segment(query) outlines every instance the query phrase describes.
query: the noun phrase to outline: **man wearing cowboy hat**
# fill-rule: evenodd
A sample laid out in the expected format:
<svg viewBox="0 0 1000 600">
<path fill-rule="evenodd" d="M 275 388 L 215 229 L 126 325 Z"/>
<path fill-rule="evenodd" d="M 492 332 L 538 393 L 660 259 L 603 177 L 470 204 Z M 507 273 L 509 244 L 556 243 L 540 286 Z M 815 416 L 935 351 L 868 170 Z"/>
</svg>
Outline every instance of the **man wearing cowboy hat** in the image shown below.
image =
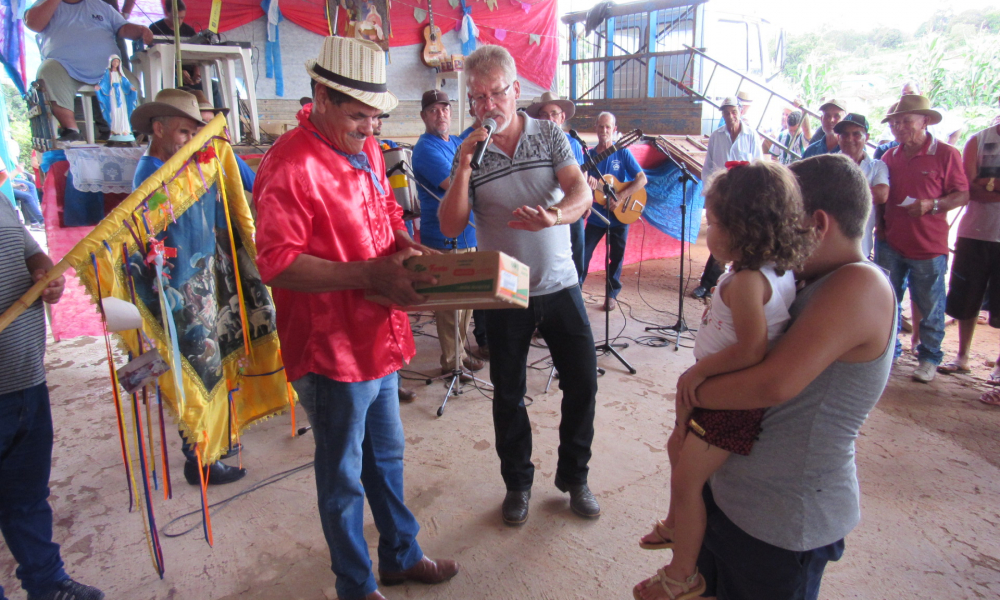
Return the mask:
<svg viewBox="0 0 1000 600">
<path fill-rule="evenodd" d="M 365 299 L 366 290 L 374 291 L 402 307 L 426 300 L 414 291 L 414 283 L 435 283 L 435 277 L 405 269 L 404 259 L 431 251 L 410 239 L 386 176 L 382 154 L 373 133 L 374 122 L 399 102 L 387 89 L 385 55 L 375 43 L 351 38 L 326 37 L 318 59 L 305 62 L 313 88 L 313 101 L 298 112 L 299 126 L 279 137 L 259 166 L 256 189 L 258 265 L 263 281 L 272 287 L 286 371 L 309 418 L 316 443 L 315 467 L 320 517 L 331 555 L 340 600 L 380 600 L 364 534 L 364 500 L 367 495 L 378 533 L 379 577 L 384 586 L 411 580 L 438 584 L 458 574 L 458 564 L 449 560 L 433 561 L 425 556 L 416 540 L 419 524 L 404 502 L 403 477 L 404 434 L 399 412 L 397 371 L 415 355 L 414 341 L 406 313 Z"/>
<path fill-rule="evenodd" d="M 562 99 L 552 92 L 545 92 L 538 100 L 527 107 L 526 114 L 532 118 L 551 121 L 562 129 L 563 125 L 575 115 L 575 105 L 571 100 Z M 572 253 L 573 261 L 580 279 L 581 285 L 586 274 L 585 255 L 585 223 L 587 215 L 570 224 Z M 574 155 L 580 165 L 584 163 L 584 153 L 579 142 L 568 133 L 567 138 Z"/>
<path fill-rule="evenodd" d="M 960 152 L 948 144 L 940 142 L 927 132 L 927 126 L 941 121 L 940 114 L 930 108 L 927 98 L 919 95 L 901 96 L 895 108 L 883 121 L 889 123 L 893 135 L 900 145 L 887 151 L 881 159 L 889 169 L 890 189 L 884 217 L 884 239 L 876 241 L 876 261 L 887 270 L 898 300 L 904 292 L 907 278 L 911 295 L 923 316 L 919 323 L 920 343 L 917 347 L 919 364 L 913 373 L 913 379 L 926 384 L 934 379 L 937 365 L 942 362 L 941 342 L 944 336 L 945 276 L 947 270 L 949 226 L 946 212 L 964 205 L 969 201 L 969 185 L 965 173 Z M 901 353 L 901 344 L 896 340 L 896 357 Z"/>
<path fill-rule="evenodd" d="M 481 127 L 470 134 L 459 149 L 452 168 L 452 180 L 438 214 L 444 235 L 457 235 L 465 228 L 474 209 L 480 249 L 502 251 L 530 266 L 530 297 L 528 309 L 486 311 L 491 379 L 495 387 L 493 410 L 496 449 L 506 490 L 500 513 L 504 523 L 514 527 L 527 521 L 535 467 L 532 461 L 532 430 L 524 402 L 527 356 L 536 327 L 549 346 L 563 393 L 555 483 L 557 489 L 570 494 L 570 508 L 582 518 L 599 518 L 601 507 L 587 485 L 594 429 L 597 371 L 593 337 L 571 255 L 568 224 L 582 217 L 592 204 L 592 194 L 564 134 L 554 123 L 533 119 L 516 111 L 516 102 L 521 90 L 514 59 L 504 47 L 485 44 L 467 57 L 465 65 L 469 93 L 478 119 L 493 119 L 497 124 L 479 169 L 473 170 L 470 163 L 477 143 L 485 142 L 489 131 Z"/>
<path fill-rule="evenodd" d="M 969 372 L 969 351 L 984 297 L 988 295 L 989 325 L 994 328 L 1000 327 L 1000 124 L 995 124 L 971 136 L 964 148 L 964 167 L 969 183 L 969 203 L 959 227 L 946 305 L 946 314 L 959 320 L 959 349 L 955 360 L 937 369 L 944 373 Z M 991 391 L 980 398 L 987 404 L 1000 405 L 1000 394 Z M 989 378 L 990 383 L 1000 383 L 1000 361 L 997 362 Z"/>
<path fill-rule="evenodd" d="M 141 157 L 134 173 L 133 190 L 137 188 L 161 167 L 205 125 L 205 115 L 209 120 L 213 116 L 207 108 L 202 113 L 197 95 L 178 89 L 160 90 L 153 101 L 139 106 L 131 115 L 132 128 L 151 137 L 146 153 Z M 227 465 L 220 460 L 204 468 L 205 476 L 209 485 L 221 485 L 238 481 L 246 475 L 246 469 Z M 200 485 L 200 477 L 198 473 L 198 460 L 193 448 L 188 444 L 182 433 L 182 451 L 186 459 L 184 470 L 185 479 L 192 485 Z M 230 458 L 240 449 L 238 444 L 221 458 Z"/>
<path fill-rule="evenodd" d="M 130 118 L 133 130 L 150 136 L 149 146 L 146 152 L 140 159 L 134 174 L 133 189 L 135 189 L 192 139 L 200 128 L 207 124 L 203 119 L 197 98 L 189 92 L 177 89 L 164 89 L 157 93 L 153 101 L 141 105 L 134 110 Z"/>
<path fill-rule="evenodd" d="M 709 138 L 705 160 L 702 171 L 702 181 L 706 183 L 715 172 L 724 168 L 726 161 L 749 161 L 762 158 L 762 147 L 753 128 L 741 118 L 739 100 L 735 97 L 726 97 L 720 105 L 725 125 L 714 131 Z M 699 299 L 711 296 L 711 290 L 716 284 L 723 271 L 723 267 L 711 254 L 707 261 L 698 287 L 692 291 L 692 296 Z"/>
<path fill-rule="evenodd" d="M 839 151 L 838 138 L 833 128 L 847 115 L 846 103 L 837 99 L 830 99 L 819 108 L 822 115 L 821 122 L 821 127 L 806 150 L 802 155 L 802 159 L 827 153 L 835 153 Z"/>
<path fill-rule="evenodd" d="M 217 114 L 228 115 L 230 109 L 226 108 L 216 108 L 207 98 L 202 90 L 195 88 L 184 86 L 182 90 L 187 91 L 195 96 L 197 100 L 202 120 L 207 123 L 213 119 Z M 252 169 L 238 154 L 233 154 L 237 163 L 244 190 L 252 193 L 256 175 Z"/>
<path fill-rule="evenodd" d="M 429 247 L 444 251 L 468 252 L 477 250 L 476 232 L 473 222 L 469 224 L 460 235 L 450 238 L 442 235 L 437 217 L 440 200 L 450 185 L 451 177 L 451 166 L 456 152 L 462 141 L 459 137 L 451 135 L 451 105 L 447 94 L 441 89 L 431 89 L 422 94 L 420 117 L 425 125 L 425 131 L 413 147 L 412 160 L 413 171 L 419 183 L 418 194 L 421 210 L 421 242 Z M 441 353 L 440 362 L 442 376 L 463 368 L 473 372 L 483 369 L 484 363 L 482 359 L 467 354 L 465 350 L 467 342 L 469 326 L 473 310 L 446 310 L 434 312 Z M 456 357 L 455 323 L 457 315 L 459 322 L 459 353 Z M 463 381 L 472 379 L 462 375 Z M 479 346 L 485 346 L 485 338 Z"/>
</svg>

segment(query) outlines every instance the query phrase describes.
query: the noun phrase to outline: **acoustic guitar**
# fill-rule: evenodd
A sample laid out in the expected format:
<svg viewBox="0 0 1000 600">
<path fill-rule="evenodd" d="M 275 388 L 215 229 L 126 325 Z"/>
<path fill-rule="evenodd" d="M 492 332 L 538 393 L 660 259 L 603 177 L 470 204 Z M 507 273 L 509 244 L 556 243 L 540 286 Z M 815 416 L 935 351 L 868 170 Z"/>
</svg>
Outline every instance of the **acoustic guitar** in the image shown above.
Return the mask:
<svg viewBox="0 0 1000 600">
<path fill-rule="evenodd" d="M 428 0 L 428 5 L 429 25 L 424 28 L 423 34 L 425 42 L 421 57 L 424 64 L 429 67 L 438 68 L 449 56 L 442 42 L 442 33 L 441 29 L 435 26 L 432 5 L 432 1 Z"/>
<path fill-rule="evenodd" d="M 627 225 L 639 220 L 646 203 L 646 190 L 641 190 L 626 198 L 620 198 L 620 202 L 613 212 L 617 219 L 622 223 Z M 643 134 L 641 130 L 637 129 L 622 136 L 617 142 L 593 158 L 589 154 L 582 168 L 586 174 L 598 164 L 619 150 L 624 149 L 638 141 L 642 138 Z M 612 175 L 603 175 L 604 180 L 610 184 L 617 193 L 626 187 L 628 183 L 622 182 Z M 607 206 L 607 200 L 602 190 L 594 190 L 594 202 L 602 206 Z"/>
</svg>

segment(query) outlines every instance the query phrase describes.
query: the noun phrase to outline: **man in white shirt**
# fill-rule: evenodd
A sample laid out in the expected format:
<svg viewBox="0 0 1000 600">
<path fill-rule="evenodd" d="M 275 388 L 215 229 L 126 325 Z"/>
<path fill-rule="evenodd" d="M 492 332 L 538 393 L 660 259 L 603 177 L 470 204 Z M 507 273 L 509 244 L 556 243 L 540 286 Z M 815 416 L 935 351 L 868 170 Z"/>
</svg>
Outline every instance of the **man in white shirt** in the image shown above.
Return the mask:
<svg viewBox="0 0 1000 600">
<path fill-rule="evenodd" d="M 720 106 L 725 124 L 710 135 L 705 161 L 702 170 L 702 181 L 707 183 L 715 172 L 724 168 L 726 163 L 732 161 L 749 161 L 761 158 L 762 154 L 761 147 L 758 137 L 749 123 L 741 119 L 739 102 L 736 97 L 726 97 Z M 724 268 L 710 254 L 700 284 L 691 294 L 696 298 L 709 296 Z"/>
<path fill-rule="evenodd" d="M 889 178 L 888 167 L 879 160 L 872 159 L 866 152 L 866 144 L 869 137 L 869 123 L 864 115 L 850 113 L 834 127 L 834 132 L 837 136 L 840 152 L 854 160 L 864 174 L 871 189 L 873 205 L 862 235 L 862 254 L 866 259 L 870 258 L 874 243 L 873 234 L 878 216 L 876 207 L 884 205 L 888 198 L 889 190 Z"/>
</svg>

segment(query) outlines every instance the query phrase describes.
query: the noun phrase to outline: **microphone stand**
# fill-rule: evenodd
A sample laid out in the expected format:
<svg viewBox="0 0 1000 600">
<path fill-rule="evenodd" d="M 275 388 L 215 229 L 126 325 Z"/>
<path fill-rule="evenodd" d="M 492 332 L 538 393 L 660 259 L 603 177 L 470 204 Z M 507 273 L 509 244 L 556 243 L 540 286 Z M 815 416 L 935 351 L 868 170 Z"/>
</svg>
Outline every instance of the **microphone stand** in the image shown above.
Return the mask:
<svg viewBox="0 0 1000 600">
<path fill-rule="evenodd" d="M 681 174 L 678 180 L 682 185 L 682 200 L 680 205 L 681 217 L 680 258 L 680 268 L 678 298 L 678 318 L 673 326 L 654 326 L 646 327 L 645 332 L 653 331 L 670 335 L 666 332 L 671 332 L 675 334 L 674 346 L 675 351 L 679 351 L 679 341 L 682 335 L 687 334 L 688 339 L 693 339 L 690 333 L 697 330 L 689 328 L 684 318 L 684 300 L 685 296 L 684 271 L 685 249 L 686 238 L 688 234 L 687 219 L 687 183 L 694 180 L 685 164 L 676 160 L 661 144 L 660 137 L 653 141 L 657 149 L 666 156 L 668 160 L 680 169 Z M 669 337 L 667 341 L 669 345 Z"/>
<path fill-rule="evenodd" d="M 596 214 L 605 224 L 606 231 L 604 236 L 605 256 L 605 309 L 605 334 L 604 343 L 595 345 L 595 350 L 604 354 L 610 354 L 620 361 L 633 376 L 637 371 L 615 348 L 620 348 L 624 349 L 628 347 L 628 343 L 612 343 L 610 336 L 610 316 L 611 312 L 609 304 L 611 297 L 610 248 L 610 237 L 611 225 L 610 221 L 594 209 L 591 214 Z M 606 205 L 611 215 L 610 206 L 613 201 L 616 205 L 618 201 L 616 193 L 612 185 L 603 178 L 588 156 L 589 149 L 583 141 L 578 139 L 583 147 L 584 155 L 589 166 L 588 174 L 598 180 L 603 182 L 603 192 L 605 195 Z"/>
</svg>

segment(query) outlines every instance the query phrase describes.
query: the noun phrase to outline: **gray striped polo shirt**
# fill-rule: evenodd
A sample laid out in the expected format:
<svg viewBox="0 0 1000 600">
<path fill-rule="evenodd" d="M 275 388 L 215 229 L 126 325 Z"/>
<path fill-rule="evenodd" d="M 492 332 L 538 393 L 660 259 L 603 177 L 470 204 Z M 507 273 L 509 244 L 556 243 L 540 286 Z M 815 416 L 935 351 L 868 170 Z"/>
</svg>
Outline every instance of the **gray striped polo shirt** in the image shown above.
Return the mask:
<svg viewBox="0 0 1000 600">
<path fill-rule="evenodd" d="M 9 326 L 0 333 L 0 395 L 22 390 L 44 382 L 45 321 L 42 301 L 38 300 Z M 28 257 L 43 251 L 20 221 L 9 199 L 0 194 L 0 315 L 26 292 L 33 284 L 25 261 Z"/>
</svg>

